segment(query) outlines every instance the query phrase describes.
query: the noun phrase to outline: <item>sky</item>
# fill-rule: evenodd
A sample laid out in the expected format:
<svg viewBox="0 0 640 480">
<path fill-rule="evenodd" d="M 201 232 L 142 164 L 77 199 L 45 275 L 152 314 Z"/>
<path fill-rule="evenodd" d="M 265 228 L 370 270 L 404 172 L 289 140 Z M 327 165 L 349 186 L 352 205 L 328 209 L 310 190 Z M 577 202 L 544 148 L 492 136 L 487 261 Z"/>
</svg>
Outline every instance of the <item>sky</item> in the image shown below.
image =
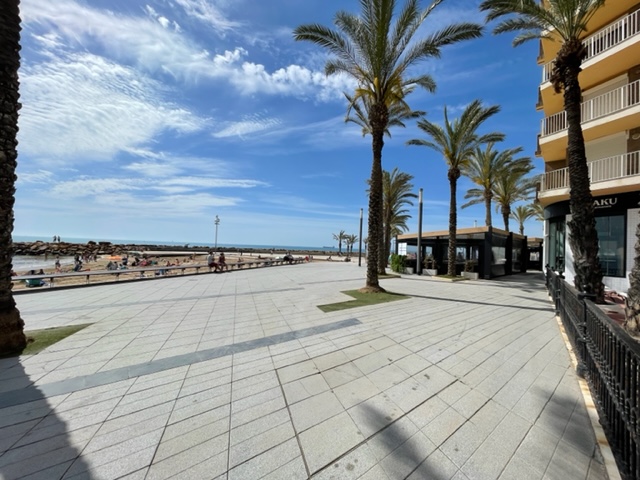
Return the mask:
<svg viewBox="0 0 640 480">
<path fill-rule="evenodd" d="M 360 208 L 364 209 L 364 237 L 367 230 L 367 181 L 371 168 L 371 142 L 354 123 L 345 124 L 346 102 L 343 92 L 353 92 L 354 84 L 350 78 L 324 75 L 328 53 L 312 43 L 294 41 L 292 32 L 298 25 L 316 23 L 331 27 L 339 9 L 358 13 L 359 1 L 355 0 L 22 0 L 21 101 L 14 236 L 136 240 L 214 244 L 215 236 L 214 218 L 219 216 L 217 243 L 286 246 L 337 246 L 332 235 L 340 231 L 358 235 Z M 542 68 L 535 63 L 539 45 L 534 41 L 514 49 L 509 35 L 494 36 L 489 25 L 482 38 L 442 48 L 442 57 L 418 63 L 413 72 L 431 74 L 437 85 L 436 93 L 416 90 L 407 99 L 412 108 L 425 111 L 428 121 L 442 123 L 445 106 L 453 119 L 474 99 L 502 109 L 480 131 L 498 131 L 507 135 L 500 148 L 522 146 L 541 174 L 543 161 L 534 156 L 541 115 L 535 109 Z M 413 186 L 424 190 L 423 232 L 448 229 L 449 193 L 446 164 L 438 153 L 425 147 L 406 146 L 408 139 L 427 137 L 411 120 L 404 129 L 392 129 L 383 149 L 383 169 L 398 169 L 414 176 Z M 485 22 L 476 0 L 444 0 L 427 18 L 417 39 L 458 21 Z M 463 176 L 458 182 L 458 227 L 484 225 L 484 206 L 460 208 L 472 183 Z M 525 235 L 542 236 L 542 224 L 532 220 L 525 224 Z M 410 210 L 409 231 L 417 232 L 417 203 Z M 493 210 L 493 225 L 502 227 L 501 216 Z"/>
</svg>

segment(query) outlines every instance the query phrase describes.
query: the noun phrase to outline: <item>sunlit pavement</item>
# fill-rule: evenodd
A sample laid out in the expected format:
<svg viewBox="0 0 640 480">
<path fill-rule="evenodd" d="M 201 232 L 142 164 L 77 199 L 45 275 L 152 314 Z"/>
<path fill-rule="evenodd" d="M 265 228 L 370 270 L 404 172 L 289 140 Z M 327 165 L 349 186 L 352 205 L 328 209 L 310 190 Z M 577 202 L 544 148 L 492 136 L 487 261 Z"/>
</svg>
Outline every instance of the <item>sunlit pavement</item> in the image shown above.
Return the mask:
<svg viewBox="0 0 640 480">
<path fill-rule="evenodd" d="M 16 300 L 28 329 L 88 323 L 92 325 L 35 356 L 0 360 L 0 478 L 59 479 L 259 479 L 497 479 L 598 479 L 607 478 L 577 380 L 545 290 L 541 274 L 520 275 L 498 281 L 447 282 L 414 276 L 380 281 L 386 289 L 412 296 L 407 300 L 325 314 L 316 306 L 350 299 L 340 292 L 364 286 L 365 267 L 335 262 L 317 263 L 17 295 Z"/>
</svg>

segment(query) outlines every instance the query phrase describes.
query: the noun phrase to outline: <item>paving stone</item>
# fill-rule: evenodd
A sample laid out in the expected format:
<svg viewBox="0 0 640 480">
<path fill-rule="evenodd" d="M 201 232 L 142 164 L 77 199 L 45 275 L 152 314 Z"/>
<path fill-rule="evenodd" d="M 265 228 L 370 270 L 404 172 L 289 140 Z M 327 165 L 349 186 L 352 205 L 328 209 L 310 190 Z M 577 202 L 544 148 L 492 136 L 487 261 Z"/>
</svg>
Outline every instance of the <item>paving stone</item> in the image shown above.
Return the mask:
<svg viewBox="0 0 640 480">
<path fill-rule="evenodd" d="M 284 384 L 282 387 L 285 393 L 286 400 L 289 405 L 329 390 L 330 388 L 323 376 L 319 373 Z"/>
<path fill-rule="evenodd" d="M 335 388 L 364 376 L 364 374 L 356 367 L 354 363 L 350 362 L 328 370 L 321 373 L 322 374 L 327 383 L 331 388 Z"/>
<path fill-rule="evenodd" d="M 344 408 L 334 393 L 327 391 L 301 401 L 288 407 L 297 433 L 299 433 L 340 413 L 344 412 Z"/>
<path fill-rule="evenodd" d="M 281 383 L 284 384 L 311 375 L 318 373 L 318 369 L 311 359 L 296 364 L 283 367 L 277 370 Z"/>
<path fill-rule="evenodd" d="M 449 480 L 458 472 L 458 468 L 438 449 L 435 449 L 407 478 L 407 480 L 421 480 L 425 479 L 434 480 Z"/>
<path fill-rule="evenodd" d="M 437 447 L 441 445 L 459 428 L 466 422 L 465 418 L 453 408 L 448 408 L 439 415 L 421 430 Z"/>
<path fill-rule="evenodd" d="M 372 435 L 399 418 L 403 412 L 386 394 L 382 393 L 370 398 L 356 405 L 347 411 L 363 435 L 368 438 Z"/>
<path fill-rule="evenodd" d="M 333 392 L 340 401 L 343 407 L 347 409 L 375 395 L 381 393 L 380 389 L 375 385 L 366 377 L 362 377 L 360 378 L 339 386 L 332 390 Z"/>
<path fill-rule="evenodd" d="M 261 454 L 256 456 L 228 471 L 228 480 L 234 480 L 257 479 L 276 471 L 285 466 L 295 459 L 300 457 L 300 450 L 296 440 L 293 438 L 288 441 L 281 443 Z M 293 479 L 297 477 L 289 477 Z"/>
<path fill-rule="evenodd" d="M 255 420 L 232 429 L 230 433 L 230 444 L 231 446 L 249 439 L 252 437 L 262 433 L 285 423 L 290 422 L 290 417 L 288 409 L 285 408 L 266 415 Z"/>
<path fill-rule="evenodd" d="M 229 467 L 232 468 L 244 462 L 257 455 L 285 442 L 287 440 L 294 437 L 295 433 L 291 424 L 287 422 L 265 431 L 261 433 L 257 433 L 253 436 L 243 441 L 230 446 L 229 457 Z"/>
<path fill-rule="evenodd" d="M 312 474 L 327 465 L 333 462 L 333 460 L 342 455 L 364 440 L 363 436 L 354 422 L 345 411 L 303 432 L 299 435 L 299 439 L 305 458 Z"/>
<path fill-rule="evenodd" d="M 381 460 L 380 464 L 390 478 L 406 478 L 417 468 L 422 464 L 425 460 L 437 447 L 422 433 L 418 431 L 406 441 L 383 459 Z"/>
<path fill-rule="evenodd" d="M 378 460 L 368 444 L 362 444 L 321 471 L 314 476 L 314 480 L 350 480 L 359 479 L 377 465 Z M 387 477 L 382 470 L 384 477 L 379 478 Z"/>
<path fill-rule="evenodd" d="M 176 475 L 202 463 L 206 459 L 211 458 L 215 458 L 214 465 L 220 465 L 220 471 L 213 473 L 213 476 L 223 473 L 226 468 L 228 439 L 228 434 L 223 434 L 206 441 L 160 461 L 152 463 L 146 478 L 149 480 L 163 480 L 172 476 Z"/>
</svg>

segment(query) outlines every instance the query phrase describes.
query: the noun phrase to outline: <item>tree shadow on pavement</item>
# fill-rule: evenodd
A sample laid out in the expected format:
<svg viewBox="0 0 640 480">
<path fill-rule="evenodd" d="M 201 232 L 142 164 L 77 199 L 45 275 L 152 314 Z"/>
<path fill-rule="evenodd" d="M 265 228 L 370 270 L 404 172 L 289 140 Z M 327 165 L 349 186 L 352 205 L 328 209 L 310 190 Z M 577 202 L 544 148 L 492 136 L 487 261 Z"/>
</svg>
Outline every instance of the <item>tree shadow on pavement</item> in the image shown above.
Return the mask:
<svg viewBox="0 0 640 480">
<path fill-rule="evenodd" d="M 550 312 L 554 311 L 553 305 L 547 301 L 548 307 L 535 307 L 519 305 L 500 304 L 496 303 L 475 301 L 457 298 L 446 298 L 434 296 L 420 295 L 408 293 L 402 293 L 411 297 L 447 302 L 462 303 L 477 305 L 511 308 L 518 310 L 528 310 Z"/>
<path fill-rule="evenodd" d="M 62 397 L 55 397 L 48 400 L 32 382 L 26 373 L 19 357 L 0 359 L 0 478 L 7 480 L 19 479 L 25 477 L 52 480 L 60 479 L 66 474 L 82 474 L 80 478 L 87 480 L 92 479 L 88 467 L 80 455 L 80 451 L 74 446 L 66 423 L 56 415 L 54 403 L 59 403 Z"/>
</svg>

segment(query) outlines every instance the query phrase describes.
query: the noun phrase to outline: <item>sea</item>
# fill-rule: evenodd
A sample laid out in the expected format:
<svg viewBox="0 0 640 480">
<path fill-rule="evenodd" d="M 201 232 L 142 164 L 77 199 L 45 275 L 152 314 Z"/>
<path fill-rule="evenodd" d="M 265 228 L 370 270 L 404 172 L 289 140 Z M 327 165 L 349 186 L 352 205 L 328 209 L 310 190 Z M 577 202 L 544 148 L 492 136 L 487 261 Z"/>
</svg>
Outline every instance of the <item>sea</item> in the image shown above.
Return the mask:
<svg viewBox="0 0 640 480">
<path fill-rule="evenodd" d="M 201 246 L 204 248 L 210 248 L 214 247 L 214 243 L 196 242 L 179 242 L 148 240 L 114 239 L 61 237 L 61 242 L 78 243 L 82 244 L 91 241 L 99 242 L 104 241 L 116 244 L 159 245 L 174 246 L 182 246 L 186 245 L 195 246 Z M 55 260 L 55 256 L 49 255 L 45 260 L 45 256 L 19 256 L 17 255 L 13 257 L 13 269 L 16 271 L 24 271 L 54 268 Z M 270 251 L 271 249 L 278 250 L 304 251 L 307 250 L 316 251 L 337 252 L 339 248 L 332 246 L 321 246 L 323 247 L 280 245 L 261 245 L 239 244 L 228 244 L 218 243 L 218 247 L 228 248 L 251 249 Z M 33 242 L 38 241 L 51 242 L 52 238 L 45 237 L 13 235 L 13 242 Z M 61 257 L 61 264 L 66 265 L 73 264 L 73 257 Z"/>
</svg>

